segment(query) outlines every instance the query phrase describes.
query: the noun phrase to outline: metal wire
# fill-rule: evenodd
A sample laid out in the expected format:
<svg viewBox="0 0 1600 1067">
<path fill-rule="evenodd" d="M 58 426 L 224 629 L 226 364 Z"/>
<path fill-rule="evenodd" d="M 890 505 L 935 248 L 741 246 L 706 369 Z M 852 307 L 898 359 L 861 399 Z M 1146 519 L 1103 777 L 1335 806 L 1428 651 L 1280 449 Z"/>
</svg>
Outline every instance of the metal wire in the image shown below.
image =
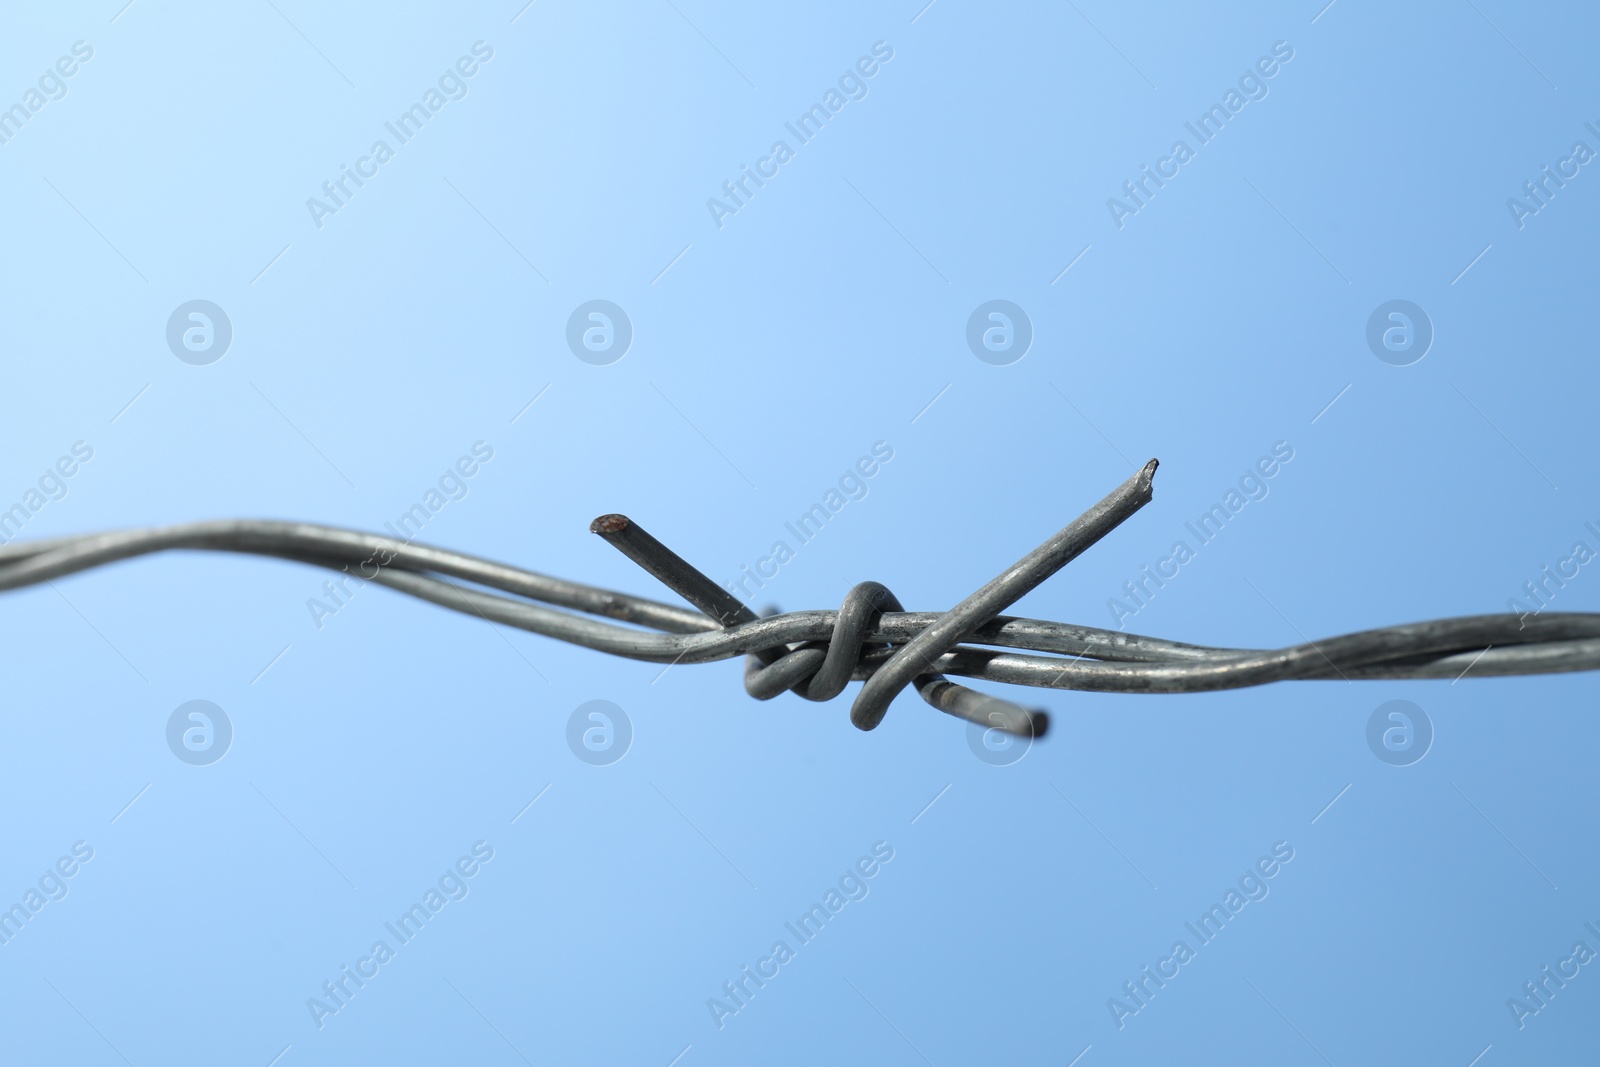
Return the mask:
<svg viewBox="0 0 1600 1067">
<path fill-rule="evenodd" d="M 745 689 L 758 700 L 789 691 L 809 700 L 833 700 L 854 680 L 865 682 L 852 706 L 852 723 L 866 731 L 878 726 L 895 696 L 909 684 L 933 707 L 969 721 L 1024 736 L 1043 736 L 1048 714 L 951 682 L 947 675 L 1040 688 L 1139 693 L 1201 692 L 1294 680 L 1455 678 L 1534 674 L 1600 669 L 1600 613 L 1493 614 L 1436 620 L 1379 628 L 1270 651 L 1203 646 L 1073 624 L 999 614 L 1150 501 L 1155 459 L 1108 496 L 948 612 L 907 612 L 888 587 L 868 581 L 851 588 L 839 610 L 792 611 L 763 619 L 624 515 L 601 516 L 590 528 L 698 610 L 552 577 L 441 548 L 333 527 L 271 520 L 226 520 L 21 542 L 0 546 L 0 591 L 21 588 L 118 561 L 169 550 L 228 551 L 280 558 L 346 572 L 447 608 L 618 656 L 663 663 L 704 663 L 745 655 Z"/>
</svg>

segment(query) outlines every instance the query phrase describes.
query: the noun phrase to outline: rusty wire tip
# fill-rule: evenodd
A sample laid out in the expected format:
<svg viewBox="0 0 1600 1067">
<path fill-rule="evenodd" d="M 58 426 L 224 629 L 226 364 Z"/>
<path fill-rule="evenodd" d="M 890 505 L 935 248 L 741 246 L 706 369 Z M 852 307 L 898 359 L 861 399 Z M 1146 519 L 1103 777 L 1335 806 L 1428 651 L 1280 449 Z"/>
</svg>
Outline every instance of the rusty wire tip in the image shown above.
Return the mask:
<svg viewBox="0 0 1600 1067">
<path fill-rule="evenodd" d="M 731 594 L 664 545 L 640 526 L 621 514 L 612 513 L 599 517 L 591 523 L 590 530 L 600 536 L 645 570 L 721 626 L 757 621 L 757 616 Z"/>
</svg>

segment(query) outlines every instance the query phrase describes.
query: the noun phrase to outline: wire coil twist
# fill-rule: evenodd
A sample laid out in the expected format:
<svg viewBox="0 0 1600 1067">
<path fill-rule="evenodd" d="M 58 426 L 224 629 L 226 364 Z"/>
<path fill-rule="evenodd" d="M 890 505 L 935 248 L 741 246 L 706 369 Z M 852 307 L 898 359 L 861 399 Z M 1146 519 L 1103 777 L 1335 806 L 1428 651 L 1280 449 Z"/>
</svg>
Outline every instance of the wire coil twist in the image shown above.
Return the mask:
<svg viewBox="0 0 1600 1067">
<path fill-rule="evenodd" d="M 767 663 L 757 654 L 747 655 L 744 682 L 748 695 L 764 701 L 789 690 L 811 701 L 828 701 L 840 695 L 851 680 L 882 664 L 896 651 L 892 643 L 870 640 L 870 631 L 884 612 L 903 612 L 902 604 L 887 587 L 870 580 L 852 587 L 838 613 L 832 634 L 824 641 L 805 642 Z M 935 670 L 914 675 L 912 683 L 928 703 L 968 719 L 1017 734 L 1042 737 L 1048 726 L 1048 713 L 1041 709 L 1025 709 L 952 682 Z M 875 719 L 853 708 L 852 720 L 860 729 L 873 729 L 882 719 L 880 712 Z"/>
</svg>

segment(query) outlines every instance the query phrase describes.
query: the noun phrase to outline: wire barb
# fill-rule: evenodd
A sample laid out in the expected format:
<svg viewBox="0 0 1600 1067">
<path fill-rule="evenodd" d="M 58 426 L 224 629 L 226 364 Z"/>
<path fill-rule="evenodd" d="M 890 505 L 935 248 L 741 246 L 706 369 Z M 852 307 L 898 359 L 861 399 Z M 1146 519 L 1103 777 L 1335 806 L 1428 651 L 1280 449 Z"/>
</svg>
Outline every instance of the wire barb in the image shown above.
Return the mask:
<svg viewBox="0 0 1600 1067">
<path fill-rule="evenodd" d="M 1193 645 L 1113 630 L 999 614 L 1126 520 L 1152 498 L 1154 459 L 1109 495 L 948 612 L 906 612 L 890 589 L 874 581 L 853 586 L 838 610 L 796 611 L 762 618 L 625 516 L 607 514 L 590 527 L 695 608 L 689 608 L 553 577 L 437 547 L 321 525 L 267 520 L 223 520 L 0 544 L 0 591 L 22 588 L 122 560 L 169 550 L 228 551 L 295 561 L 339 571 L 463 613 L 621 657 L 660 663 L 706 663 L 745 655 L 745 690 L 762 701 L 787 691 L 809 700 L 832 700 L 854 680 L 865 683 L 852 704 L 852 723 L 864 730 L 876 728 L 896 695 L 909 684 L 933 707 L 973 723 L 1026 736 L 1042 736 L 1049 716 L 954 682 L 945 675 L 1042 688 L 1125 693 L 1192 693 L 1292 681 L 1491 677 L 1600 669 L 1600 613 L 1492 614 L 1396 625 L 1268 651 Z"/>
</svg>

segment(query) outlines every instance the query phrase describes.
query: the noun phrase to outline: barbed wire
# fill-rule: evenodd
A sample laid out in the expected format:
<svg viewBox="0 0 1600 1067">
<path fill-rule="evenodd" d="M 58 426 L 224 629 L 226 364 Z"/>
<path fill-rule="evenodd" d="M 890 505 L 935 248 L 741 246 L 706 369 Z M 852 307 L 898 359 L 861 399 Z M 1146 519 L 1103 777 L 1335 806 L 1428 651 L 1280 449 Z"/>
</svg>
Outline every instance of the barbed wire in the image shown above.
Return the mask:
<svg viewBox="0 0 1600 1067">
<path fill-rule="evenodd" d="M 1150 501 L 1157 461 L 1153 460 L 1109 495 L 948 612 L 908 612 L 883 584 L 869 581 L 853 586 L 839 609 L 787 612 L 762 618 L 623 514 L 601 516 L 592 530 L 692 605 L 695 610 L 547 575 L 445 549 L 337 527 L 271 520 L 221 520 L 11 543 L 0 547 L 0 591 L 25 587 L 118 561 L 168 550 L 227 551 L 285 559 L 349 573 L 440 606 L 613 655 L 650 662 L 702 664 L 746 655 L 745 688 L 762 701 L 789 690 L 808 700 L 831 701 L 853 681 L 864 682 L 851 707 L 852 722 L 863 731 L 877 727 L 895 696 L 910 685 L 931 705 L 955 717 L 1022 736 L 1043 736 L 1049 714 L 951 682 L 946 675 L 1039 688 L 1132 693 L 1191 693 L 1298 680 L 1426 679 L 1518 675 L 1600 669 L 1600 613 L 1541 613 L 1530 618 L 1507 613 L 1449 618 L 1379 628 L 1272 650 L 1202 646 L 1087 626 L 1002 615 L 1005 610 Z"/>
</svg>

